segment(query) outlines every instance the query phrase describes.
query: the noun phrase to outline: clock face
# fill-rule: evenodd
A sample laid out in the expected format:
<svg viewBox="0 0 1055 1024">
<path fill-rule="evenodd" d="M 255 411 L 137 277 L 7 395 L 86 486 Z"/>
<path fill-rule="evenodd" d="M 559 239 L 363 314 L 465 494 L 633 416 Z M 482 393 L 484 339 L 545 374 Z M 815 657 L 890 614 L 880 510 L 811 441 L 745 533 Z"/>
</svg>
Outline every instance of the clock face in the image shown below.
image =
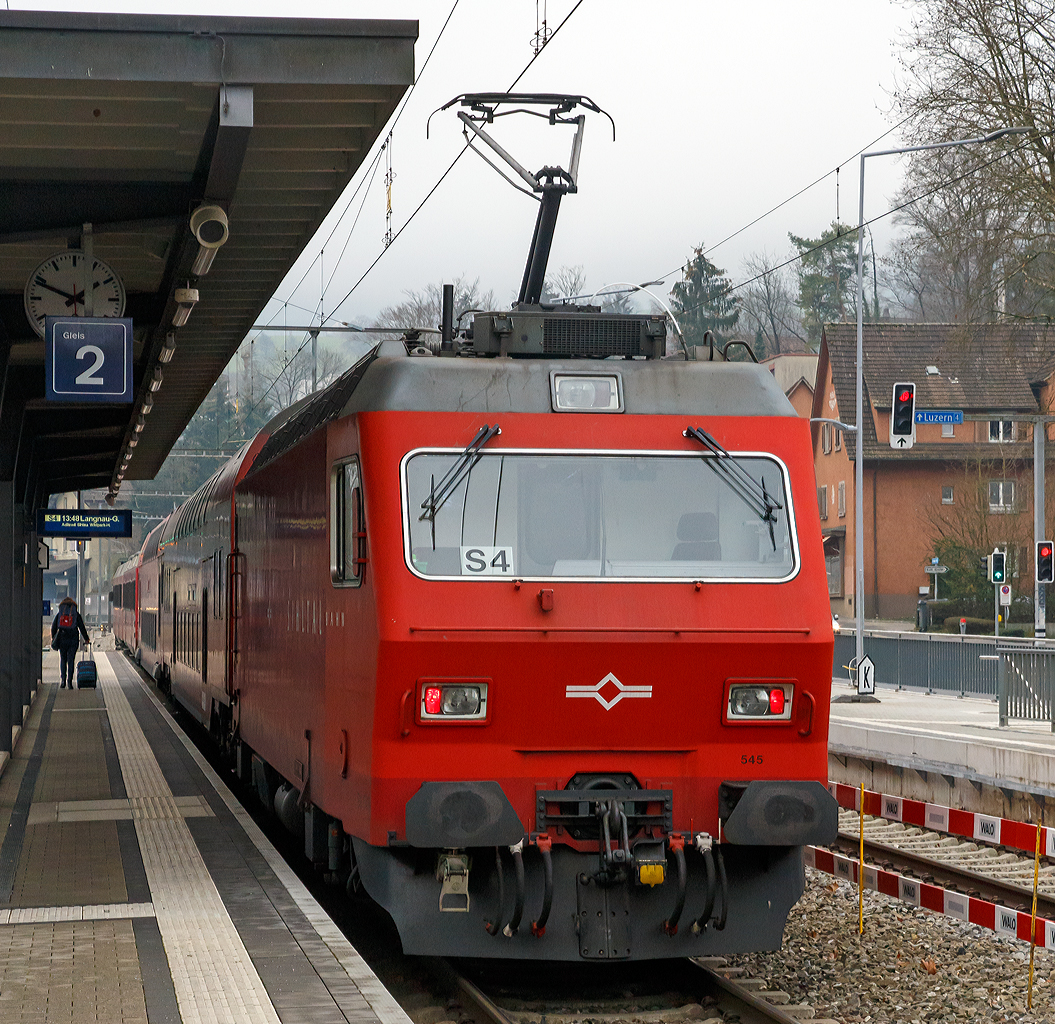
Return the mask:
<svg viewBox="0 0 1055 1024">
<path fill-rule="evenodd" d="M 24 305 L 27 318 L 39 335 L 44 337 L 45 316 L 84 316 L 84 274 L 86 258 L 80 250 L 66 250 L 48 258 L 31 274 L 24 291 Z M 125 309 L 126 296 L 123 284 L 117 274 L 105 263 L 93 257 L 91 277 L 94 308 L 93 315 L 97 317 L 121 317 Z"/>
</svg>

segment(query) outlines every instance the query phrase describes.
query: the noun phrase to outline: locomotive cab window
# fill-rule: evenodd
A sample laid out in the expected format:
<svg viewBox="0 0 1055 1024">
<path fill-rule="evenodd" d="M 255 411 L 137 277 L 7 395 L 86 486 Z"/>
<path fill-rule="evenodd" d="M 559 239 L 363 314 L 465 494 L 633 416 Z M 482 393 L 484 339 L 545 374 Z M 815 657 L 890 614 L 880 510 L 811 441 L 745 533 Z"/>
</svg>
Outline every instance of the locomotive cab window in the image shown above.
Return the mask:
<svg viewBox="0 0 1055 1024">
<path fill-rule="evenodd" d="M 735 453 L 736 464 L 751 481 L 752 492 L 766 495 L 766 519 L 759 518 L 758 505 L 747 502 L 743 481 L 716 468 L 714 457 L 671 452 L 506 451 L 482 452 L 442 503 L 429 496 L 459 458 L 460 452 L 419 450 L 404 458 L 404 535 L 407 563 L 415 574 L 429 578 L 539 578 L 781 581 L 793 577 L 797 566 L 797 546 L 785 468 L 775 457 L 762 454 Z"/>
<path fill-rule="evenodd" d="M 331 477 L 330 549 L 331 580 L 335 586 L 359 586 L 362 582 L 366 559 L 366 540 L 363 499 L 358 459 L 354 458 L 334 465 Z"/>
</svg>

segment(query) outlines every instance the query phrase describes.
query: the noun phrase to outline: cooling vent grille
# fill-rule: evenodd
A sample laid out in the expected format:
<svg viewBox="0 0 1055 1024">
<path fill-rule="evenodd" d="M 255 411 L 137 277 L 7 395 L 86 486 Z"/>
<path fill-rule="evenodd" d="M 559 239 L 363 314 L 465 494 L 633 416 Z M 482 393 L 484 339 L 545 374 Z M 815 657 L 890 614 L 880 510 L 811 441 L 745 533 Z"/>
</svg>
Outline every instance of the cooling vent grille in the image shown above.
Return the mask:
<svg viewBox="0 0 1055 1024">
<path fill-rule="evenodd" d="M 595 318 L 547 317 L 543 322 L 543 354 L 557 356 L 587 355 L 604 356 L 635 356 L 640 354 L 641 346 L 642 322 L 636 319 L 614 318 Z"/>
</svg>

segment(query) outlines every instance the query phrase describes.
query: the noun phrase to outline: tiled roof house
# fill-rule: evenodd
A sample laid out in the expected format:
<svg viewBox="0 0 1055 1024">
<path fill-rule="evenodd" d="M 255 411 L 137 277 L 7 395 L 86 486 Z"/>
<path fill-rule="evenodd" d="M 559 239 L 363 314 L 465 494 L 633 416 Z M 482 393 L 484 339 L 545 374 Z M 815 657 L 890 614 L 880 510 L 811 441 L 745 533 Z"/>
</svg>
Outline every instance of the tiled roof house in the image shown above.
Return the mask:
<svg viewBox="0 0 1055 1024">
<path fill-rule="evenodd" d="M 1032 425 L 1024 418 L 1052 412 L 1055 398 L 1055 325 L 1001 323 L 965 325 L 913 324 L 866 325 L 864 331 L 864 529 L 865 617 L 912 619 L 923 588 L 932 581 L 923 570 L 935 552 L 936 522 L 964 532 L 965 545 L 982 538 L 1007 547 L 1018 577 L 1011 582 L 1024 593 L 1032 593 Z M 825 424 L 812 425 L 818 502 L 833 612 L 854 615 L 854 435 Z M 824 327 L 811 415 L 854 424 L 856 395 L 856 325 L 836 324 Z M 919 424 L 914 448 L 897 452 L 889 446 L 889 423 L 894 382 L 916 382 L 916 410 L 963 410 L 963 425 Z M 1049 472 L 1047 509 L 1055 506 Z M 1048 426 L 1048 461 L 1053 458 Z M 1028 535 L 1018 537 L 1027 518 Z"/>
</svg>

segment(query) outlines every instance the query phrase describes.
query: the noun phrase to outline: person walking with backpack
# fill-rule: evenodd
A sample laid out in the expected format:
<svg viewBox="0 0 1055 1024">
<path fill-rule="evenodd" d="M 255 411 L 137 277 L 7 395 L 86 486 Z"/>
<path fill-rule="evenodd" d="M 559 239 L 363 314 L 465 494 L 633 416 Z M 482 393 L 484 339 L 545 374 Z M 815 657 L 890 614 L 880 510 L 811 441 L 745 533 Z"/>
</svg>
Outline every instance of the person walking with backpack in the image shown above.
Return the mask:
<svg viewBox="0 0 1055 1024">
<path fill-rule="evenodd" d="M 60 688 L 74 688 L 73 677 L 76 653 L 79 645 L 78 629 L 86 644 L 91 642 L 76 603 L 72 597 L 67 596 L 61 601 L 51 629 L 52 647 L 60 652 Z"/>
</svg>

